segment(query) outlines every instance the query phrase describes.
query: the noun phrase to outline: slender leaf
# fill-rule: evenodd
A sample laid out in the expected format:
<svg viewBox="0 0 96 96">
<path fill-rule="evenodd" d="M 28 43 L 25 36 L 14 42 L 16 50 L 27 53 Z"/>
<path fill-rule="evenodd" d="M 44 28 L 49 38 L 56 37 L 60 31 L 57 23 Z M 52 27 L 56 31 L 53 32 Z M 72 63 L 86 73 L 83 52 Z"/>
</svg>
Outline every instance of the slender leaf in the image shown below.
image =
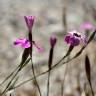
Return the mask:
<svg viewBox="0 0 96 96">
<path fill-rule="evenodd" d="M 91 77 L 90 71 L 91 71 L 89 58 L 86 54 L 85 61 L 85 67 L 86 75 L 89 82 Z"/>
<path fill-rule="evenodd" d="M 92 95 L 93 96 L 94 96 L 94 93 L 92 88 L 91 79 L 91 69 L 90 64 L 91 66 L 90 61 L 88 55 L 86 55 L 85 60 L 85 67 L 86 75 L 91 89 Z"/>
<path fill-rule="evenodd" d="M 53 48 L 51 48 L 50 51 L 48 64 L 49 69 L 51 69 L 53 57 Z"/>
<path fill-rule="evenodd" d="M 27 59 L 29 55 L 30 51 L 30 48 L 26 48 L 23 53 L 22 55 L 22 59 L 20 64 L 23 65 Z"/>
</svg>

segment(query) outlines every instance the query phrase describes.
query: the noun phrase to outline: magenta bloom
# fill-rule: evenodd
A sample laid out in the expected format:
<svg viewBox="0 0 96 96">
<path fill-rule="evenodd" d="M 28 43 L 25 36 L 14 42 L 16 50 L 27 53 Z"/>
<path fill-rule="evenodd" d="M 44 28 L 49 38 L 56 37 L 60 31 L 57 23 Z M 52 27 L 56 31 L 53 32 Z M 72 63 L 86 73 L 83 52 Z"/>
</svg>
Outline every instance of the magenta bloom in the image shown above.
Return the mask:
<svg viewBox="0 0 96 96">
<path fill-rule="evenodd" d="M 57 39 L 54 35 L 50 37 L 50 43 L 51 47 L 54 47 L 57 41 Z"/>
<path fill-rule="evenodd" d="M 29 30 L 33 30 L 32 29 L 34 22 L 35 17 L 33 16 L 24 16 L 26 23 L 27 26 Z"/>
<path fill-rule="evenodd" d="M 81 43 L 79 42 L 83 42 L 85 44 L 87 42 L 84 36 L 83 36 L 79 33 L 76 31 L 74 30 L 70 32 L 66 35 L 65 40 L 66 43 L 72 46 L 77 46 Z"/>
<path fill-rule="evenodd" d="M 29 40 L 25 39 L 16 39 L 16 42 L 15 40 L 14 45 L 18 45 L 24 48 L 29 48 L 31 46 Z"/>
<path fill-rule="evenodd" d="M 89 22 L 88 21 L 84 22 L 81 26 L 81 29 L 87 30 L 91 30 L 95 27 Z"/>
<path fill-rule="evenodd" d="M 14 43 L 15 46 L 17 46 L 17 45 L 22 47 L 25 48 L 29 48 L 31 45 L 28 39 L 16 39 Z M 35 47 L 38 51 L 39 53 L 40 51 L 40 53 L 44 51 L 44 49 L 40 44 L 35 42 L 34 40 L 32 43 L 34 48 Z"/>
</svg>

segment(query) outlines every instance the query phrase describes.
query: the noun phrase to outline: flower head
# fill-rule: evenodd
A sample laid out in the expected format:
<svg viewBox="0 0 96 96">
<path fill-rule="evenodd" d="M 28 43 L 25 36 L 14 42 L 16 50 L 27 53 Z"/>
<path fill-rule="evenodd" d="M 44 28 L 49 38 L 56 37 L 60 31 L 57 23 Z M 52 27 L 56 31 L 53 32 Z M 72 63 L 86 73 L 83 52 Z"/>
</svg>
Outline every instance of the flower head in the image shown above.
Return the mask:
<svg viewBox="0 0 96 96">
<path fill-rule="evenodd" d="M 14 41 L 14 45 L 18 45 L 24 48 L 29 48 L 31 46 L 29 40 L 27 39 L 17 39 Z"/>
<path fill-rule="evenodd" d="M 54 47 L 57 41 L 57 39 L 53 34 L 50 38 L 50 43 L 51 47 Z"/>
<path fill-rule="evenodd" d="M 81 29 L 88 30 L 90 30 L 94 28 L 93 24 L 87 21 L 85 22 L 81 25 Z"/>
<path fill-rule="evenodd" d="M 85 37 L 75 30 L 74 30 L 70 32 L 66 35 L 65 40 L 66 43 L 71 45 L 72 46 L 77 46 L 81 43 L 79 42 L 83 42 L 85 45 L 86 42 Z"/>
<path fill-rule="evenodd" d="M 17 46 L 18 45 L 24 48 L 29 48 L 31 45 L 28 39 L 17 39 L 14 41 L 14 45 Z M 33 48 L 34 46 L 38 51 L 38 52 L 42 53 L 44 50 L 44 48 L 38 43 L 34 41 L 32 41 Z"/>
<path fill-rule="evenodd" d="M 35 17 L 33 16 L 24 16 L 26 23 L 27 26 L 29 30 L 33 30 L 32 29 L 34 23 Z"/>
</svg>

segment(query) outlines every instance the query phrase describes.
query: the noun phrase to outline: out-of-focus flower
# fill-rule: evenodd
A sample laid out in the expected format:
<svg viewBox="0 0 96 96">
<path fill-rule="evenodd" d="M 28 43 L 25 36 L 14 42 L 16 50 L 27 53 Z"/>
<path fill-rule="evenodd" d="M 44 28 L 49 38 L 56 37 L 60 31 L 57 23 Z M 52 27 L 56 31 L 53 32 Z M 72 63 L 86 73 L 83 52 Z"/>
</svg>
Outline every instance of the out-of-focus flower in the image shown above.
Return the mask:
<svg viewBox="0 0 96 96">
<path fill-rule="evenodd" d="M 81 29 L 86 30 L 92 30 L 94 28 L 93 24 L 87 21 L 85 22 L 81 25 Z"/>
<path fill-rule="evenodd" d="M 31 31 L 34 23 L 35 17 L 36 16 L 24 16 L 26 23 L 27 26 L 30 31 Z"/>
<path fill-rule="evenodd" d="M 57 41 L 57 40 L 56 36 L 52 35 L 50 38 L 50 43 L 51 47 L 54 47 Z"/>
<path fill-rule="evenodd" d="M 27 39 L 17 39 L 14 41 L 14 45 L 18 45 L 23 47 L 24 48 L 29 48 L 31 46 L 29 40 Z"/>
<path fill-rule="evenodd" d="M 65 38 L 64 39 L 66 43 L 72 46 L 78 46 L 80 43 L 81 42 L 84 44 L 88 43 L 87 42 L 86 38 L 84 38 L 86 37 L 80 34 L 80 33 L 75 30 L 74 30 L 70 32 L 65 36 Z"/>
</svg>

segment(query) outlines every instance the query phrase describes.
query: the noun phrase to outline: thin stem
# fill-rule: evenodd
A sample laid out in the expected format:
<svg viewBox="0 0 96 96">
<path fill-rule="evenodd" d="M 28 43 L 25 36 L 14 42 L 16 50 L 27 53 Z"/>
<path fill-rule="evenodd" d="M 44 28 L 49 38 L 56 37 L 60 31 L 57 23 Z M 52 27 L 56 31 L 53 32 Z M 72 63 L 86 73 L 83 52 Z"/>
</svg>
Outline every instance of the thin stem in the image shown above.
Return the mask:
<svg viewBox="0 0 96 96">
<path fill-rule="evenodd" d="M 9 78 L 17 71 L 15 70 L 19 70 L 17 69 L 21 66 L 21 62 L 13 71 L 13 72 L 10 73 L 0 84 L 0 85 L 4 84 L 8 79 L 9 81 Z M 30 58 L 29 58 L 22 67 L 23 68 L 30 60 Z"/>
<path fill-rule="evenodd" d="M 13 73 L 10 74 L 10 77 L 13 75 L 13 76 L 10 81 L 7 85 L 5 89 L 4 90 L 0 95 L 2 95 L 6 92 L 7 92 L 10 87 L 10 86 L 12 82 L 20 71 L 23 69 L 21 68 L 25 68 L 24 67 L 30 60 L 30 58 L 27 60 L 26 61 L 22 66 L 20 66 L 21 64 L 17 67 L 19 68 L 15 74 L 16 69 L 15 71 L 14 69 L 14 74 L 15 72 L 14 76 Z"/>
<path fill-rule="evenodd" d="M 49 96 L 49 91 L 50 79 L 50 73 L 51 71 L 48 72 L 48 77 L 47 88 L 47 96 Z"/>
<path fill-rule="evenodd" d="M 57 63 L 50 68 L 52 69 L 49 69 L 42 73 L 34 77 L 36 78 L 37 77 L 38 77 L 45 74 L 56 67 L 57 67 L 57 65 L 61 66 L 62 65 L 66 63 L 71 62 L 71 61 L 79 56 L 80 56 L 80 55 L 83 51 L 88 45 L 92 40 L 94 38 L 96 31 L 96 29 L 90 37 L 87 43 L 87 45 L 82 47 L 79 52 L 77 52 L 75 56 L 72 57 L 74 58 L 69 59 L 71 60 L 66 61 L 61 64 L 59 64 L 62 60 L 61 60 Z M 33 79 L 34 79 L 35 78 L 32 78 L 31 78 L 27 80 L 18 85 L 14 87 L 14 89 L 32 80 Z M 34 69 L 34 65 L 33 68 Z M 33 70 L 33 71 L 34 71 L 35 70 Z"/>
<path fill-rule="evenodd" d="M 32 68 L 33 76 L 37 87 L 39 92 L 40 96 L 42 96 L 40 88 L 36 78 L 34 68 L 32 60 L 32 59 L 31 57 L 31 61 L 32 67 L 31 65 Z"/>
<path fill-rule="evenodd" d="M 57 65 L 62 66 L 58 64 L 60 63 L 56 63 L 56 64 L 52 66 L 50 70 L 49 69 L 44 72 L 42 72 L 42 73 L 37 75 L 36 78 L 41 76 L 45 74 L 51 70 L 57 67 Z M 29 79 L 14 87 L 15 88 L 17 88 L 26 83 L 34 79 L 34 77 L 33 77 Z M 75 56 L 69 60 L 62 63 L 62 65 L 66 63 L 68 63 L 72 61 L 72 60 L 76 58 L 76 56 Z M 78 54 L 77 58 L 79 56 Z"/>
<path fill-rule="evenodd" d="M 91 81 L 88 80 L 90 87 L 92 94 L 92 96 L 94 96 L 94 94 L 92 86 Z"/>
<path fill-rule="evenodd" d="M 39 85 L 36 78 L 35 73 L 33 62 L 32 58 L 33 48 L 33 44 L 31 43 L 33 43 L 32 30 L 29 30 L 29 32 L 28 37 L 31 45 L 30 49 L 30 53 L 31 63 L 32 71 L 35 82 L 39 92 L 40 96 L 42 96 Z"/>
<path fill-rule="evenodd" d="M 82 47 L 79 51 L 80 52 L 77 52 L 75 56 L 72 56 L 74 57 L 69 60 L 64 62 L 60 65 L 60 66 L 66 63 L 70 62 L 74 59 L 80 56 L 80 55 L 88 45 L 90 43 L 89 41 L 87 45 Z M 26 83 L 32 80 L 34 78 L 31 78 L 27 80 L 16 86 L 13 88 L 17 88 Z M 49 69 L 44 72 L 42 72 L 42 73 L 37 75 L 36 77 L 39 77 L 45 74 L 50 71 Z M 51 70 L 55 68 L 55 66 L 56 68 L 58 64 L 59 66 L 59 63 L 61 60 L 60 61 L 56 63 L 56 64 L 51 67 Z"/>
<path fill-rule="evenodd" d="M 64 86 L 65 78 L 67 73 L 68 67 L 68 63 L 65 67 L 64 78 L 62 82 L 62 86 L 61 84 L 62 88 L 62 89 L 61 96 L 65 95 L 64 94 Z"/>
<path fill-rule="evenodd" d="M 49 54 L 48 67 L 50 71 L 51 69 L 51 68 L 53 60 L 53 53 L 54 47 L 51 47 Z M 48 76 L 47 89 L 47 96 L 49 96 L 49 90 L 50 80 L 50 76 L 51 74 L 50 73 L 51 71 L 48 72 Z"/>
<path fill-rule="evenodd" d="M 8 79 L 9 81 L 9 79 L 15 72 L 19 67 L 21 65 L 19 65 L 12 71 L 14 72 L 12 72 L 5 78 L 3 82 L 1 82 L 1 84 L 0 85 L 1 85 L 7 81 Z"/>
<path fill-rule="evenodd" d="M 21 68 L 21 66 L 19 69 L 15 74 L 7 85 L 3 92 L 2 91 L 1 96 L 6 92 L 7 92 L 10 87 L 10 86 L 12 82 L 19 72 Z"/>
</svg>

